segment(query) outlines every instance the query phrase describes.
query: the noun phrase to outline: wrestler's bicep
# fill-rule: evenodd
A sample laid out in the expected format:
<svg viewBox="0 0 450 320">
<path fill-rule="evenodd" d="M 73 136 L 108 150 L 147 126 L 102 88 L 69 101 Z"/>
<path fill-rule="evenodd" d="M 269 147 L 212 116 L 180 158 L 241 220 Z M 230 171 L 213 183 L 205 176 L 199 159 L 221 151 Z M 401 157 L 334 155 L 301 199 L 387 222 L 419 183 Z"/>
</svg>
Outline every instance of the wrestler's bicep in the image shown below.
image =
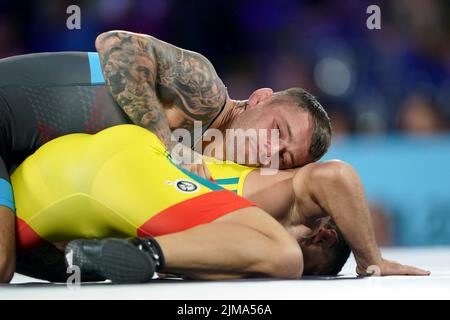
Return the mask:
<svg viewBox="0 0 450 320">
<path fill-rule="evenodd" d="M 196 52 L 181 49 L 155 39 L 154 44 L 158 64 L 157 90 L 162 102 L 171 106 L 174 106 L 183 112 L 184 116 L 184 121 L 180 127 L 192 128 L 194 120 L 209 123 L 218 115 L 225 104 L 228 96 L 225 85 L 217 74 L 211 62 L 204 56 Z"/>
<path fill-rule="evenodd" d="M 261 174 L 261 170 L 255 170 L 248 174 L 245 180 L 243 188 L 243 196 L 247 199 L 257 204 L 261 208 L 273 216 L 277 216 L 285 213 L 291 206 L 293 202 L 294 196 L 292 185 L 292 178 L 294 174 L 289 171 L 278 171 L 278 173 L 273 175 L 267 175 Z"/>
<path fill-rule="evenodd" d="M 134 123 L 143 127 L 156 134 L 168 150 L 173 150 L 177 143 L 173 138 L 171 130 L 180 129 L 185 129 L 192 133 L 194 128 L 194 121 L 200 121 L 202 129 L 210 126 L 223 108 L 227 100 L 226 88 L 218 76 L 210 62 L 200 54 L 182 49 L 169 44 L 150 36 L 123 31 L 112 31 L 99 35 L 96 41 L 96 47 L 98 51 L 108 89 L 118 104 Z M 195 171 L 195 167 L 205 171 L 206 166 L 190 166 L 190 171 Z M 201 176 L 209 176 L 208 172 L 202 172 Z"/>
</svg>

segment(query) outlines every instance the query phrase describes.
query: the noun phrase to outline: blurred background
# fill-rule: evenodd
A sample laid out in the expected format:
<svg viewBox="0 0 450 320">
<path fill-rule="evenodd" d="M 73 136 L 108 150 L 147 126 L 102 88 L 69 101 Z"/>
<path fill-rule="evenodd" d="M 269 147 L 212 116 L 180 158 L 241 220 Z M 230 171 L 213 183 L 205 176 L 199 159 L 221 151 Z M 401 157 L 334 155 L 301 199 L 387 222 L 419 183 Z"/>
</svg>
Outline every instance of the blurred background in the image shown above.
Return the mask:
<svg viewBox="0 0 450 320">
<path fill-rule="evenodd" d="M 369 198 L 378 240 L 382 246 L 450 245 L 450 2 L 446 0 L 405 0 L 383 1 L 345 0 L 324 1 L 300 0 L 256 0 L 242 1 L 226 0 L 204 1 L 182 0 L 105 0 L 71 1 L 60 0 L 10 1 L 0 0 L 0 57 L 44 51 L 95 51 L 94 42 L 96 35 L 106 30 L 121 29 L 150 34 L 180 47 L 200 52 L 211 60 L 229 90 L 230 96 L 236 99 L 246 99 L 252 91 L 260 87 L 272 87 L 275 91 L 294 86 L 304 88 L 317 96 L 330 115 L 334 130 L 333 146 L 325 158 L 340 158 L 354 165 L 361 175 Z M 81 7 L 81 30 L 66 29 L 67 7 L 73 3 Z M 381 7 L 381 30 L 367 30 L 367 7 L 373 3 Z"/>
</svg>

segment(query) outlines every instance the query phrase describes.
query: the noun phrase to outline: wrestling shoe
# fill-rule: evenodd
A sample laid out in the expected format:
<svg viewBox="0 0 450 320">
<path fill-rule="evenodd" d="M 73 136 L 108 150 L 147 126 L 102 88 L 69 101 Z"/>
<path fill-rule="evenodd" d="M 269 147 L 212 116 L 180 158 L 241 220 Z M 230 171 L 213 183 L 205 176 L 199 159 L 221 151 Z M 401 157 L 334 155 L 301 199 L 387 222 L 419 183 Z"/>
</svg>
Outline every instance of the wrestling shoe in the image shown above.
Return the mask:
<svg viewBox="0 0 450 320">
<path fill-rule="evenodd" d="M 141 283 L 150 281 L 155 273 L 163 267 L 164 263 L 164 259 L 160 247 L 154 238 L 141 238 L 137 237 L 130 241 L 122 239 L 111 238 L 100 240 L 83 239 L 70 241 L 65 250 L 66 263 L 68 267 L 76 266 L 80 268 L 82 277 L 99 278 L 104 278 L 110 280 L 115 283 Z"/>
</svg>

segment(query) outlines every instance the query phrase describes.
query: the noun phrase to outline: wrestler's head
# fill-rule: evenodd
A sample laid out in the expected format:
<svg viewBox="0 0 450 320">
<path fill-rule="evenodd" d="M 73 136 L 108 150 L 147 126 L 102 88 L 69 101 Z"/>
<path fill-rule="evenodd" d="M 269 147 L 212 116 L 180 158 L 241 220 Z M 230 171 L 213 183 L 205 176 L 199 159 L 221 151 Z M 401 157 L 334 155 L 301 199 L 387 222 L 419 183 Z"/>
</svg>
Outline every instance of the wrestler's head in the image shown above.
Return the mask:
<svg viewBox="0 0 450 320">
<path fill-rule="evenodd" d="M 342 234 L 333 221 L 331 219 L 327 224 L 318 231 L 313 237 L 300 241 L 300 245 L 302 249 L 304 261 L 304 275 L 337 275 L 345 264 L 349 256 L 351 251 Z"/>
<path fill-rule="evenodd" d="M 320 159 L 329 147 L 331 138 L 331 126 L 329 117 L 316 98 L 301 88 L 293 88 L 278 92 L 274 92 L 268 88 L 263 88 L 255 91 L 249 97 L 244 111 L 238 114 L 230 125 L 230 129 L 266 129 L 269 136 L 265 151 L 269 156 L 279 154 L 279 169 L 286 169 L 300 166 Z M 279 129 L 279 143 L 278 147 L 270 143 L 270 129 Z M 246 155 L 245 160 L 250 159 L 248 152 L 259 152 L 258 147 L 252 148 L 245 148 Z M 246 162 L 247 166 L 253 164 Z"/>
</svg>

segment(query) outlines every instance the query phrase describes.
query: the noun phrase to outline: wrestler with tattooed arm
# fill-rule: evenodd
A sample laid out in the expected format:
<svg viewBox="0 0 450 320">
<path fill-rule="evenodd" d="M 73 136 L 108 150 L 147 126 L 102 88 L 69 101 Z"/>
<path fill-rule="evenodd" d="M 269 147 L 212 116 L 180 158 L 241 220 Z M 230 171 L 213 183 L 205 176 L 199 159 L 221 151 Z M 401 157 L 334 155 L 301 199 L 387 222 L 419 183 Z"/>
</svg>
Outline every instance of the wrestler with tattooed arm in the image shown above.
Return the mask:
<svg viewBox="0 0 450 320">
<path fill-rule="evenodd" d="M 150 36 L 123 31 L 112 31 L 100 34 L 96 40 L 97 52 L 62 52 L 36 53 L 0 59 L 0 282 L 8 282 L 15 272 L 15 204 L 10 176 L 17 166 L 46 142 L 61 136 L 74 133 L 96 133 L 106 128 L 122 124 L 133 123 L 144 127 L 155 133 L 171 151 L 177 145 L 171 138 L 171 129 L 186 128 L 192 133 L 194 121 L 202 121 L 202 134 L 209 128 L 215 128 L 224 132 L 228 129 L 279 129 L 279 146 L 267 146 L 267 154 L 279 156 L 281 169 L 297 167 L 320 158 L 326 151 L 330 143 L 331 130 L 329 118 L 324 110 L 314 97 L 302 89 L 294 88 L 274 93 L 270 88 L 255 90 L 246 101 L 233 100 L 228 96 L 226 88 L 209 61 L 198 53 L 179 48 Z M 201 176 L 209 178 L 209 171 L 201 164 L 182 163 L 185 168 Z M 217 149 L 224 148 L 226 141 L 221 145 L 214 142 Z M 249 157 L 250 150 L 246 150 L 245 162 Z M 23 221 L 17 220 L 20 228 L 24 227 Z"/>
<path fill-rule="evenodd" d="M 225 129 L 269 129 L 278 129 L 280 134 L 279 146 L 275 146 L 266 150 L 268 158 L 279 154 L 280 169 L 297 167 L 319 159 L 326 151 L 330 143 L 331 130 L 329 118 L 323 108 L 314 97 L 302 89 L 294 88 L 275 93 L 270 89 L 266 88 L 255 90 L 246 101 L 233 100 L 229 97 L 225 86 L 208 60 L 201 54 L 179 48 L 150 36 L 122 31 L 112 31 L 100 34 L 95 42 L 102 64 L 104 76 L 111 94 L 134 123 L 142 126 L 157 134 L 171 151 L 175 144 L 171 137 L 171 129 L 184 128 L 193 131 L 195 121 L 201 121 L 203 130 L 214 128 L 221 130 L 226 140 Z M 205 177 L 210 178 L 207 166 L 184 164 L 188 169 Z M 248 154 L 251 150 L 246 149 L 245 162 L 250 158 Z M 214 148 L 224 148 L 226 142 Z M 231 160 L 238 160 L 232 156 Z"/>
</svg>

